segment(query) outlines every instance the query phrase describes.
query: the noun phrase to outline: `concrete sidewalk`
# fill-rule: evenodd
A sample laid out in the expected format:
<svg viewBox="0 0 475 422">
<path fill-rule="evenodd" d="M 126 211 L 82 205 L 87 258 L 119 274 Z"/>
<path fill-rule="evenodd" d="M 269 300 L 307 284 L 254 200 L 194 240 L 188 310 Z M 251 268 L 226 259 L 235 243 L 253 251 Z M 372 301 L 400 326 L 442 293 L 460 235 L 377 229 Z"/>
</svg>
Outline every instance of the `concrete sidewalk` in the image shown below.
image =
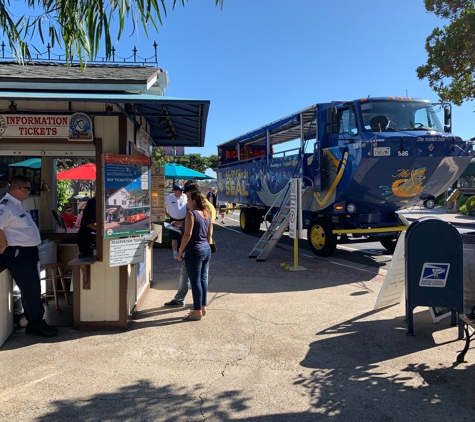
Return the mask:
<svg viewBox="0 0 475 422">
<path fill-rule="evenodd" d="M 173 298 L 178 282 L 180 264 L 171 259 L 171 250 L 155 249 L 154 286 L 143 308 L 127 332 L 81 332 L 63 328 L 55 339 L 42 339 L 15 332 L 0 349 L 0 421 L 7 421 L 270 421 L 309 421 L 322 420 L 355 421 L 472 421 L 475 417 L 473 397 L 475 350 L 467 352 L 467 363 L 457 365 L 455 361 L 465 342 L 457 341 L 457 329 L 446 320 L 434 325 L 427 308 L 417 308 L 414 318 L 415 337 L 406 337 L 404 298 L 400 304 L 378 311 L 372 311 L 384 277 L 367 269 L 361 269 L 302 254 L 298 263 L 309 271 L 288 272 L 279 265 L 283 262 L 293 265 L 293 252 L 277 247 L 264 263 L 247 257 L 257 239 L 217 226 L 215 236 L 219 251 L 211 259 L 208 314 L 199 322 L 181 322 L 186 310 L 164 308 L 163 303 Z"/>
</svg>

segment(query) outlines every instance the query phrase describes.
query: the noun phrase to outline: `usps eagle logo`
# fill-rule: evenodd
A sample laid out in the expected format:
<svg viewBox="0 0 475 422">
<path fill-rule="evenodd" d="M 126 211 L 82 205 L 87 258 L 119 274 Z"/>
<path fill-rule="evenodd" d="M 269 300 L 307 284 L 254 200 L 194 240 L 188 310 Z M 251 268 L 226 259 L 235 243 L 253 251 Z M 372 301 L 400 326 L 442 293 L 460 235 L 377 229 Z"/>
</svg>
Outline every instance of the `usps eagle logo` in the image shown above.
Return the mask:
<svg viewBox="0 0 475 422">
<path fill-rule="evenodd" d="M 450 268 L 450 263 L 424 263 L 420 279 L 419 286 L 424 287 L 445 287 L 447 281 Z"/>
</svg>

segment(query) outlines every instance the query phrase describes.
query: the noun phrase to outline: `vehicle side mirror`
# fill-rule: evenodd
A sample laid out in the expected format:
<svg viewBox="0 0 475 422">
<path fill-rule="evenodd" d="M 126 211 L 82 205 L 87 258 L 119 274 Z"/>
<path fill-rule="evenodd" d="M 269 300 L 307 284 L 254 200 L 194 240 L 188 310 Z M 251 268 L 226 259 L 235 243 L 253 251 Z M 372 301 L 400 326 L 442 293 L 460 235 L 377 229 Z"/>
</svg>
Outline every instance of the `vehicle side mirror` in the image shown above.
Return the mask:
<svg viewBox="0 0 475 422">
<path fill-rule="evenodd" d="M 451 133 L 451 108 L 448 106 L 444 108 L 444 131 L 448 133 Z"/>
<path fill-rule="evenodd" d="M 337 108 L 333 106 L 332 106 L 327 109 L 327 133 L 331 134 L 336 132 L 337 114 Z"/>
</svg>

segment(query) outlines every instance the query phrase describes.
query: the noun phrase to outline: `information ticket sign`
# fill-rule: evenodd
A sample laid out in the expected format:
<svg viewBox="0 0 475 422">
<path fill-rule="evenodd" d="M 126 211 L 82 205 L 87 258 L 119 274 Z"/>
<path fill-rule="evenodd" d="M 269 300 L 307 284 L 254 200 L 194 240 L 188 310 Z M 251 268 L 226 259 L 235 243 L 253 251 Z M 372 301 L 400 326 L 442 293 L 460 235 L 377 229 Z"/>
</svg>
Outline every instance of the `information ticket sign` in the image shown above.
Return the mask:
<svg viewBox="0 0 475 422">
<path fill-rule="evenodd" d="M 132 237 L 130 238 L 114 239 L 110 241 L 110 267 L 113 267 L 131 264 L 136 264 L 144 261 L 145 253 L 145 243 L 143 237 Z"/>
</svg>

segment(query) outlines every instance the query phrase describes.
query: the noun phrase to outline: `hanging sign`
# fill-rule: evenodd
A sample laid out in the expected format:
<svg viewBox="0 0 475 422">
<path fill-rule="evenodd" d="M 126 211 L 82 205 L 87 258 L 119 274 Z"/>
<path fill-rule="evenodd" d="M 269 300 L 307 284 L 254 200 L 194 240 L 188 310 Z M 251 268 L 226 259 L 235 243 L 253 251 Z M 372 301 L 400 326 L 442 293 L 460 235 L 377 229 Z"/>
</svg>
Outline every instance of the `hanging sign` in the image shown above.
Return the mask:
<svg viewBox="0 0 475 422">
<path fill-rule="evenodd" d="M 30 115 L 12 114 L 10 115 L 0 115 L 0 136 L 3 138 L 68 138 L 69 122 L 69 116 L 49 115 Z"/>
<path fill-rule="evenodd" d="M 163 155 L 166 156 L 173 156 L 173 149 L 175 148 L 171 147 L 163 147 Z"/>
<path fill-rule="evenodd" d="M 185 155 L 185 148 L 183 147 L 163 147 L 163 155 L 166 156 L 171 156 L 181 157 Z"/>
<path fill-rule="evenodd" d="M 62 115 L 0 114 L 0 138 L 23 138 L 27 139 L 36 138 L 56 138 L 67 139 L 73 141 L 93 141 L 93 136 L 92 121 L 88 115 L 84 113 L 76 113 L 70 116 Z"/>
<path fill-rule="evenodd" d="M 79 112 L 74 114 L 70 117 L 69 126 L 69 134 L 68 139 L 71 141 L 93 141 L 93 133 L 92 122 L 89 116 L 84 113 Z"/>
<path fill-rule="evenodd" d="M 152 155 L 151 154 L 152 146 L 152 139 L 150 135 L 141 127 L 140 127 L 137 134 L 136 141 L 136 147 L 144 154 L 148 156 Z"/>
</svg>

